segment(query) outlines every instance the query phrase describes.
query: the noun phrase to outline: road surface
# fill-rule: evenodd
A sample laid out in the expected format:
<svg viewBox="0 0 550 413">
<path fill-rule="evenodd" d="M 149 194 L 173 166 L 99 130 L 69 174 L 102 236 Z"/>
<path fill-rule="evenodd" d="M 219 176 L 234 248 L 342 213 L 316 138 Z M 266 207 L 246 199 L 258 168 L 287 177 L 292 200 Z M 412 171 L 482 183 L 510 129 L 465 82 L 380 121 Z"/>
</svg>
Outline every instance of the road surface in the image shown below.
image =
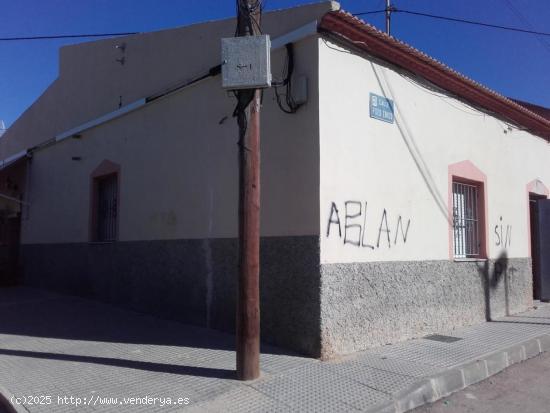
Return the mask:
<svg viewBox="0 0 550 413">
<path fill-rule="evenodd" d="M 546 353 L 519 364 L 515 365 L 488 379 L 429 405 L 413 410 L 413 413 L 525 413 L 550 413 L 550 353 Z"/>
</svg>

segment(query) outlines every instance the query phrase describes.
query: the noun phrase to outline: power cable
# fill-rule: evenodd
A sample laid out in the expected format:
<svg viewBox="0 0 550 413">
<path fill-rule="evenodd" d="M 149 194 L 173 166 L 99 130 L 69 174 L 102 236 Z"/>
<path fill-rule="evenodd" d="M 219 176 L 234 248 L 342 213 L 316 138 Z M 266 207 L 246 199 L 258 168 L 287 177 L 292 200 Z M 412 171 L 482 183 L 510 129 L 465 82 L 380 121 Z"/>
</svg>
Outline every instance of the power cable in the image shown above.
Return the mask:
<svg viewBox="0 0 550 413">
<path fill-rule="evenodd" d="M 542 36 L 550 36 L 550 32 L 542 32 L 534 30 L 530 30 L 521 28 L 498 25 L 495 24 L 477 21 L 473 21 L 464 19 L 418 12 L 410 10 L 405 10 L 396 8 L 392 8 L 392 12 L 396 13 L 400 13 L 436 19 L 456 22 L 498 29 L 505 30 L 513 31 L 522 33 L 531 34 Z M 381 11 L 370 11 L 366 12 L 361 12 L 352 14 L 355 16 L 361 16 L 363 15 L 379 13 Z"/>
<path fill-rule="evenodd" d="M 262 0 L 257 0 L 253 3 L 246 0 L 237 0 L 236 4 L 237 10 L 237 23 L 235 31 L 235 36 L 254 35 L 256 30 L 260 31 L 260 25 L 255 16 L 256 13 L 262 14 L 263 4 Z M 243 145 L 246 132 L 248 126 L 247 109 L 255 96 L 255 89 L 240 89 L 232 92 L 236 99 L 237 103 L 234 109 L 232 116 L 237 118 L 237 122 L 239 126 L 239 145 Z"/>
<path fill-rule="evenodd" d="M 550 36 L 550 32 L 543 32 L 515 27 L 505 26 L 478 21 L 474 21 L 446 16 L 437 15 L 407 10 L 398 9 L 394 7 L 391 12 L 397 13 L 401 13 L 431 18 L 462 23 L 511 31 L 542 36 Z M 115 33 L 97 33 L 79 34 L 57 35 L 24 36 L 14 37 L 1 37 L 0 41 L 18 41 L 41 40 L 71 39 L 76 38 L 90 38 L 107 37 L 122 36 L 140 34 L 140 32 L 117 32 Z M 362 16 L 383 13 L 387 10 L 377 10 L 353 13 L 354 16 Z M 506 2 L 514 13 L 529 26 L 531 26 L 524 16 L 506 0 Z M 255 19 L 251 18 L 248 23 L 249 27 L 255 26 L 259 26 Z M 262 2 L 258 1 L 253 8 L 262 7 Z"/>
<path fill-rule="evenodd" d="M 532 25 L 529 20 L 525 17 L 521 11 L 516 8 L 510 0 L 505 0 L 505 3 L 512 12 L 531 29 L 534 30 L 533 26 Z M 538 37 L 537 37 L 537 39 L 542 46 L 549 52 L 550 52 L 550 45 L 544 38 Z"/>
<path fill-rule="evenodd" d="M 292 78 L 294 70 L 294 51 L 292 43 L 288 43 L 286 47 L 287 54 L 286 59 L 284 73 L 284 80 L 281 82 L 276 82 L 272 83 L 276 98 L 277 104 L 282 111 L 288 114 L 294 114 L 302 105 L 296 103 L 292 95 Z M 285 87 L 285 93 L 280 93 L 278 89 L 280 87 Z M 285 96 L 284 104 L 281 96 Z"/>
<path fill-rule="evenodd" d="M 116 33 L 104 33 L 82 34 L 58 35 L 27 36 L 21 37 L 6 37 L 0 38 L 0 41 L 16 41 L 39 40 L 50 40 L 61 39 L 84 38 L 111 37 L 115 36 L 119 36 L 132 35 L 138 34 L 141 32 L 120 32 Z"/>
<path fill-rule="evenodd" d="M 386 11 L 387 10 L 383 9 L 382 10 L 368 11 L 357 13 L 353 13 L 354 16 L 359 16 L 375 14 L 380 13 L 385 13 Z"/>
<path fill-rule="evenodd" d="M 463 112 L 468 115 L 479 117 L 485 117 L 486 114 L 490 115 L 495 121 L 499 122 L 499 118 L 501 115 L 485 108 L 476 107 L 466 102 L 459 96 L 449 91 L 439 92 L 440 88 L 436 86 L 421 82 L 415 79 L 413 74 L 406 75 L 402 73 L 397 72 L 398 75 L 415 86 L 427 93 L 441 99 L 447 104 L 455 109 Z M 356 52 L 331 46 L 323 36 L 322 39 L 327 47 L 341 53 L 348 54 L 355 54 L 360 56 L 361 52 Z M 449 101 L 453 99 L 474 111 L 478 111 L 479 113 L 464 110 L 456 106 Z M 528 129 L 504 121 L 503 123 L 509 128 L 513 128 L 522 131 L 528 131 Z"/>
</svg>

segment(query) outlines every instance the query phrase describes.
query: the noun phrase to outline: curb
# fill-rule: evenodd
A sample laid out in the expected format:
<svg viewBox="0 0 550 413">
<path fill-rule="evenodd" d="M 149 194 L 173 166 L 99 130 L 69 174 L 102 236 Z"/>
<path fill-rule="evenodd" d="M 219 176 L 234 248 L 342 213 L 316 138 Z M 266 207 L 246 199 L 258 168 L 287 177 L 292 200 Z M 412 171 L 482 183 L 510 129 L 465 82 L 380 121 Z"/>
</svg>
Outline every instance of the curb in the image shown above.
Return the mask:
<svg viewBox="0 0 550 413">
<path fill-rule="evenodd" d="M 390 399 L 365 411 L 368 413 L 403 413 L 426 404 L 431 403 L 486 379 L 500 372 L 513 365 L 517 364 L 546 352 L 550 352 L 550 333 L 541 335 L 518 344 L 488 353 L 426 377 L 420 378 L 410 386 L 392 395 Z M 29 413 L 24 405 L 15 405 L 11 403 L 12 393 L 0 384 L 0 412 L 15 413 Z"/>
<path fill-rule="evenodd" d="M 367 413 L 403 413 L 428 403 L 434 402 L 453 393 L 486 379 L 502 371 L 508 367 L 539 355 L 550 350 L 550 334 L 544 334 L 519 344 L 489 353 L 474 360 L 463 363 L 422 379 L 409 387 L 394 394 L 391 400 L 368 410 Z"/>
<path fill-rule="evenodd" d="M 13 396 L 11 392 L 10 392 L 4 387 L 0 385 L 0 411 L 8 413 L 28 413 L 28 410 L 24 406 L 20 405 L 15 405 L 10 402 L 10 400 Z"/>
</svg>

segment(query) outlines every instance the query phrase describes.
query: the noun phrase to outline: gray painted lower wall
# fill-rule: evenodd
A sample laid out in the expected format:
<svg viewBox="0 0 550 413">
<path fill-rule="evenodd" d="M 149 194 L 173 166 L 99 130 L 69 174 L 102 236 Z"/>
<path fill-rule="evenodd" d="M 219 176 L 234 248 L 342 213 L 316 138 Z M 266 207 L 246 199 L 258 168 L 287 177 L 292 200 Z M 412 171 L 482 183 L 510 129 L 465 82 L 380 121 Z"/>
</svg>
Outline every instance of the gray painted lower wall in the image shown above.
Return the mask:
<svg viewBox="0 0 550 413">
<path fill-rule="evenodd" d="M 185 322 L 232 332 L 235 327 L 235 306 L 238 253 L 237 239 L 206 239 L 198 240 L 143 241 L 135 242 L 21 245 L 21 255 L 25 284 L 101 300 L 138 311 Z M 269 237 L 261 239 L 261 332 L 264 341 L 316 357 L 320 355 L 320 332 L 319 237 Z"/>
<path fill-rule="evenodd" d="M 481 322 L 489 318 L 523 311 L 532 305 L 532 280 L 530 259 L 522 258 L 491 260 L 480 262 L 427 261 L 338 264 L 319 265 L 319 238 L 314 236 L 298 237 L 270 237 L 261 239 L 261 327 L 263 340 L 308 355 L 325 358 L 434 333 Z M 101 300 L 138 311 L 226 331 L 234 331 L 237 269 L 237 239 L 211 239 L 104 243 L 22 245 L 21 251 L 24 279 L 27 284 Z"/>
<path fill-rule="evenodd" d="M 336 354 L 343 354 L 438 332 L 444 332 L 460 326 L 475 324 L 491 318 L 523 311 L 532 305 L 532 283 L 531 262 L 529 258 L 500 259 L 481 262 L 426 261 L 410 262 L 388 262 L 321 265 L 321 283 L 322 357 L 328 358 Z"/>
</svg>

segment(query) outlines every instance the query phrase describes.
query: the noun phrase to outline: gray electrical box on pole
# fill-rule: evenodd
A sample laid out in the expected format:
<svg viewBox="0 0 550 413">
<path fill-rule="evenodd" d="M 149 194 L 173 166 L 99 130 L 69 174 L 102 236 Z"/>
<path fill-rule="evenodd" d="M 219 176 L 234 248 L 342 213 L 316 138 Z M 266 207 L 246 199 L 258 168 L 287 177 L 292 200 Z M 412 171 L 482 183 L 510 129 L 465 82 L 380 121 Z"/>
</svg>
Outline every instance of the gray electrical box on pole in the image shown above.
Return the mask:
<svg viewBox="0 0 550 413">
<path fill-rule="evenodd" d="M 248 36 L 228 38 L 222 39 L 222 86 L 226 89 L 247 89 L 266 88 L 271 86 L 271 73 L 270 58 L 271 44 L 269 35 L 257 35 L 255 36 Z"/>
</svg>

